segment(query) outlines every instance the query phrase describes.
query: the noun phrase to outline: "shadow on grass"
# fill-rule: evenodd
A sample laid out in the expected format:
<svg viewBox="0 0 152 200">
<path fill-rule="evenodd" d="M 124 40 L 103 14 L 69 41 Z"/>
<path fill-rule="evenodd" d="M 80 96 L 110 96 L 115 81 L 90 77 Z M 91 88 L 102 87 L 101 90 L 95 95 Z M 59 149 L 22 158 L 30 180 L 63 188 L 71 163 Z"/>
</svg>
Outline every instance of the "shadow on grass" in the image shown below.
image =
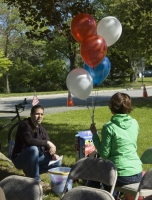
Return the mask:
<svg viewBox="0 0 152 200">
<path fill-rule="evenodd" d="M 141 97 L 137 97 L 139 98 L 132 98 L 133 106 L 139 108 L 145 107 L 150 108 L 152 108 L 152 97 L 146 97 L 148 98 Z"/>
<path fill-rule="evenodd" d="M 83 126 L 81 128 L 80 124 L 78 127 L 77 125 L 73 126 L 67 125 L 66 123 L 54 125 L 55 124 L 51 124 L 43 123 L 43 124 L 47 131 L 51 126 L 50 137 L 51 141 L 56 145 L 57 149 L 57 154 L 60 155 L 66 155 L 68 157 L 73 156 L 71 157 L 75 157 L 75 135 L 79 132 L 77 131 L 86 130 Z"/>
<path fill-rule="evenodd" d="M 0 166 L 0 180 L 1 180 L 11 175 L 17 175 L 24 176 L 19 172 L 17 172 L 15 168 L 11 168 Z"/>
</svg>

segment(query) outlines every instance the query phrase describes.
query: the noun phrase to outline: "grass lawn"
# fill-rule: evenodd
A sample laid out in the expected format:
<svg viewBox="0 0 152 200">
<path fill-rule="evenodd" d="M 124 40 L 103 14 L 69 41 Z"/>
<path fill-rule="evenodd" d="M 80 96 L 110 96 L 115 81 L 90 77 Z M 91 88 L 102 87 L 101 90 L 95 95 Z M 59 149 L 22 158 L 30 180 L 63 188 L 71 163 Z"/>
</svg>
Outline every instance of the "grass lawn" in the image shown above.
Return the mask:
<svg viewBox="0 0 152 200">
<path fill-rule="evenodd" d="M 56 114 L 48 114 L 44 116 L 43 125 L 47 129 L 50 136 L 51 140 L 57 147 L 57 153 L 60 155 L 64 155 L 63 160 L 63 166 L 71 166 L 75 163 L 76 159 L 76 155 L 74 143 L 77 132 L 83 130 L 88 130 L 90 126 L 91 122 L 90 113 L 87 108 L 83 110 L 70 111 Z M 138 140 L 138 151 L 139 157 L 144 150 L 152 145 L 151 129 L 152 113 L 152 97 L 146 98 L 138 98 L 133 101 L 134 109 L 130 116 L 136 118 L 140 126 L 140 130 Z M 112 115 L 108 107 L 108 106 L 95 107 L 95 121 L 98 132 L 100 134 L 102 125 L 110 119 Z M 0 180 L 9 175 L 14 173 L 23 175 L 22 171 L 17 170 L 14 168 L 2 167 L 2 165 L 0 162 Z M 0 137 L 0 141 L 2 141 L 3 149 L 3 153 L 7 154 L 7 137 L 8 127 L 1 132 Z M 59 197 L 55 196 L 51 191 L 45 193 L 48 193 L 48 197 L 44 198 L 47 200 L 49 199 L 54 200 L 59 200 Z M 46 174 L 41 175 L 42 181 L 50 182 L 50 176 L 47 172 Z M 143 170 L 147 170 L 152 166 L 148 165 L 143 165 Z M 0 125 L 2 125 L 7 119 L 5 118 L 1 118 Z"/>
</svg>

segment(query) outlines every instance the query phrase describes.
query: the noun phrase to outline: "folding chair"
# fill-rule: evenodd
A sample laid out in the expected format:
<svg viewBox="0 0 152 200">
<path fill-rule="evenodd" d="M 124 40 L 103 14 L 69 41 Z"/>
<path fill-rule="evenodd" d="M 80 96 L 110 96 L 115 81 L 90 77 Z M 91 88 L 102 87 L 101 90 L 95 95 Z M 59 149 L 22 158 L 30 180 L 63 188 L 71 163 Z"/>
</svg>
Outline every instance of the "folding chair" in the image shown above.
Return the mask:
<svg viewBox="0 0 152 200">
<path fill-rule="evenodd" d="M 130 194 L 134 196 L 135 196 L 135 200 L 137 200 L 139 196 L 145 197 L 151 195 L 152 195 L 152 167 L 150 170 L 146 172 L 146 173 L 143 177 L 140 183 L 131 184 L 122 186 L 123 187 L 115 187 L 115 190 L 118 191 L 119 191 L 126 194 Z M 145 164 L 152 164 L 152 147 L 151 147 L 147 149 L 143 152 L 143 153 L 140 159 L 141 159 L 142 163 Z"/>
<path fill-rule="evenodd" d="M 42 200 L 43 194 L 42 186 L 34 179 L 32 178 L 15 175 L 12 175 L 7 177 L 1 181 L 0 182 L 0 186 L 2 189 L 4 193 L 7 200 Z"/>
<path fill-rule="evenodd" d="M 145 150 L 141 156 L 141 158 L 140 158 L 143 164 L 152 164 L 152 147 L 149 147 L 149 148 Z"/>
<path fill-rule="evenodd" d="M 64 200 L 114 200 L 114 197 L 108 192 L 104 190 L 93 188 L 81 186 L 77 186 L 79 187 L 76 187 L 70 190 L 65 194 L 63 198 L 60 199 Z"/>
<path fill-rule="evenodd" d="M 113 194 L 117 178 L 117 171 L 115 166 L 111 161 L 104 159 L 98 158 L 94 158 L 86 157 L 77 161 L 72 167 L 67 179 L 63 192 L 62 197 L 64 196 L 67 190 L 69 181 L 71 179 L 78 179 L 96 181 L 103 183 L 111 187 L 110 193 Z"/>
<path fill-rule="evenodd" d="M 146 200 L 152 200 L 152 195 L 149 196 L 143 199 Z"/>
<path fill-rule="evenodd" d="M 5 195 L 1 187 L 0 188 L 0 200 L 6 200 Z"/>
</svg>

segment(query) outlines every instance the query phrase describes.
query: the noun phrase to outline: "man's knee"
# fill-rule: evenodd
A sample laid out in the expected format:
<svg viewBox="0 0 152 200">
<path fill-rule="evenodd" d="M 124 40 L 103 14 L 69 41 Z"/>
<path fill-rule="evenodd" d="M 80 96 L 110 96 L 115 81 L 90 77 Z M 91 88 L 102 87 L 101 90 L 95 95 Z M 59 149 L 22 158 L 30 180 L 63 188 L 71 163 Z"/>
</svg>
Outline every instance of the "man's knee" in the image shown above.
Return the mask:
<svg viewBox="0 0 152 200">
<path fill-rule="evenodd" d="M 39 151 L 37 146 L 31 146 L 26 148 L 29 148 L 27 149 L 30 154 L 35 155 L 39 155 Z"/>
</svg>

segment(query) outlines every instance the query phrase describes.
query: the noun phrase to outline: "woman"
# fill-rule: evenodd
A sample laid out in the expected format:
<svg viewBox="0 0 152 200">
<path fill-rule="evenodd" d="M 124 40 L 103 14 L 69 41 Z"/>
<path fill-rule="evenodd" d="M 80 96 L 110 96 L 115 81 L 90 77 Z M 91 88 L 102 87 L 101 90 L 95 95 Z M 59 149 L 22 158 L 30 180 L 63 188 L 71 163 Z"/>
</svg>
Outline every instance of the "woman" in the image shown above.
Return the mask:
<svg viewBox="0 0 152 200">
<path fill-rule="evenodd" d="M 137 154 L 137 139 L 139 130 L 139 126 L 136 120 L 132 118 L 129 114 L 132 110 L 132 104 L 130 96 L 124 93 L 118 92 L 112 96 L 110 102 L 109 107 L 113 115 L 111 118 L 111 120 L 104 125 L 101 132 L 102 140 L 100 141 L 95 125 L 96 124 L 91 124 L 90 129 L 93 134 L 93 141 L 96 148 L 101 157 L 107 159 L 111 160 L 115 165 L 117 169 L 118 173 L 118 177 L 116 185 L 119 186 L 140 182 L 142 177 L 142 163 L 139 158 Z"/>
</svg>

